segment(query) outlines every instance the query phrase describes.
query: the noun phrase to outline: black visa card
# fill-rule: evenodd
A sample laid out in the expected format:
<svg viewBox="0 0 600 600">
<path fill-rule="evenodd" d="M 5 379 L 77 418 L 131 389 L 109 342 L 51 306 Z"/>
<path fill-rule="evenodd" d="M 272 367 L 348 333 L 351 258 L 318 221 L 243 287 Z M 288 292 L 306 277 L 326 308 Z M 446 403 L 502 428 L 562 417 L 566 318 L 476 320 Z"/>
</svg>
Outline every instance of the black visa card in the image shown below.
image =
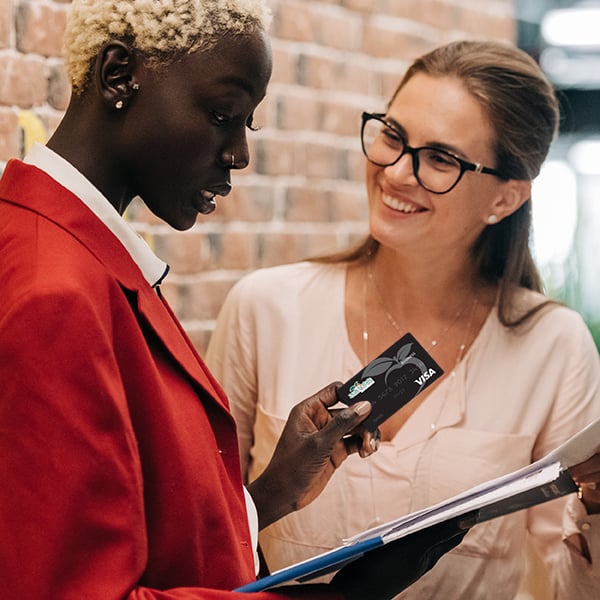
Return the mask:
<svg viewBox="0 0 600 600">
<path fill-rule="evenodd" d="M 411 333 L 407 333 L 350 379 L 337 389 L 338 400 L 345 404 L 350 405 L 367 399 L 372 405 L 372 411 L 363 423 L 369 431 L 373 431 L 384 421 L 444 374 L 442 370 Z"/>
</svg>

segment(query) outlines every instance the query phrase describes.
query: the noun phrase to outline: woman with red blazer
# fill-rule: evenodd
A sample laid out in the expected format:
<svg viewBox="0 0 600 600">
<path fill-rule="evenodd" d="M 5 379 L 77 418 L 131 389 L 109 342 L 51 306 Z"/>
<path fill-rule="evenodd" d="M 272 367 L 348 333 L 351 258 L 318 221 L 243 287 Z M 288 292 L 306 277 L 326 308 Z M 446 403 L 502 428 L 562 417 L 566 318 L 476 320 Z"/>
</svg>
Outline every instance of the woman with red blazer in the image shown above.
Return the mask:
<svg viewBox="0 0 600 600">
<path fill-rule="evenodd" d="M 20 600 L 225 598 L 241 596 L 232 590 L 256 578 L 254 543 L 257 529 L 310 502 L 349 453 L 369 454 L 377 446 L 359 425 L 371 409 L 368 401 L 336 413 L 327 409 L 336 402 L 334 384 L 296 406 L 269 467 L 245 492 L 241 481 L 235 427 L 224 396 L 159 291 L 168 268 L 120 218 L 132 199 L 139 195 L 154 214 L 175 229 L 185 230 L 215 209 L 215 197 L 229 193 L 231 169 L 244 169 L 249 160 L 246 131 L 252 125 L 252 113 L 264 96 L 271 71 L 271 55 L 266 33 L 269 16 L 263 1 L 222 0 L 74 1 L 67 26 L 65 60 L 74 91 L 67 112 L 47 146 L 36 146 L 23 161 L 9 161 L 0 184 L 0 576 L 3 597 Z M 462 538 L 464 531 L 452 524 L 390 545 L 344 568 L 330 585 L 302 585 L 249 595 L 257 598 L 389 598 L 408 585 Z"/>
</svg>

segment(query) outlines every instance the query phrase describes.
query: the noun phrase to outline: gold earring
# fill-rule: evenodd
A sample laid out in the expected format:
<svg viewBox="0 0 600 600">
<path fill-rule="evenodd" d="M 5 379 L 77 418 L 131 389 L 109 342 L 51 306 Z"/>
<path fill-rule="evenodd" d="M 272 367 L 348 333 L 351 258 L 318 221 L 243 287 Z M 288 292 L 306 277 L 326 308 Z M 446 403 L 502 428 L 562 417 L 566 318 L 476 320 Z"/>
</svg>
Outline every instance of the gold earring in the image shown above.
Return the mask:
<svg viewBox="0 0 600 600">
<path fill-rule="evenodd" d="M 487 218 L 487 223 L 491 225 L 498 223 L 498 217 L 494 214 L 490 214 Z"/>
<path fill-rule="evenodd" d="M 124 105 L 123 100 L 118 100 L 117 102 L 116 100 L 114 107 L 118 110 L 122 109 Z"/>
</svg>

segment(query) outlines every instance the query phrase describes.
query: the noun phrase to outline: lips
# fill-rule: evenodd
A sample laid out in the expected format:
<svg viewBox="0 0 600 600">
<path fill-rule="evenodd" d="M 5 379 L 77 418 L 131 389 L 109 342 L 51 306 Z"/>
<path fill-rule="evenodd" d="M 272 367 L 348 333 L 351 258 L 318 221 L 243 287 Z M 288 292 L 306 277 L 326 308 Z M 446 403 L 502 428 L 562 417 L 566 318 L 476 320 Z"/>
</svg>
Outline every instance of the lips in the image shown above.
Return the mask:
<svg viewBox="0 0 600 600">
<path fill-rule="evenodd" d="M 424 212 L 426 209 L 421 206 L 409 201 L 399 199 L 384 193 L 382 196 L 382 201 L 384 205 L 393 210 L 399 212 L 406 214 L 411 214 L 415 213 Z"/>
<path fill-rule="evenodd" d="M 231 184 L 227 181 L 222 183 L 200 191 L 197 197 L 196 206 L 197 210 L 202 214 L 207 215 L 213 212 L 216 208 L 216 196 L 220 196 L 224 197 L 228 195 L 231 190 Z"/>
</svg>

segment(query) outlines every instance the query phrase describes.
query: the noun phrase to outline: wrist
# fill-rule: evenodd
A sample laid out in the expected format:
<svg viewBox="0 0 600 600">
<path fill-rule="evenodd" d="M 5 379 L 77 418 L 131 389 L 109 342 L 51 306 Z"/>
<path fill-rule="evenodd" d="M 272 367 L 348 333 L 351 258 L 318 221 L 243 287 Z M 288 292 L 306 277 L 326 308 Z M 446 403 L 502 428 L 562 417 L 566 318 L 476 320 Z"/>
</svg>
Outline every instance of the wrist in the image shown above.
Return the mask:
<svg viewBox="0 0 600 600">
<path fill-rule="evenodd" d="M 283 496 L 281 488 L 276 482 L 271 481 L 266 473 L 264 473 L 246 487 L 252 497 L 258 513 L 259 531 L 293 511 L 293 506 L 288 505 Z"/>
</svg>

